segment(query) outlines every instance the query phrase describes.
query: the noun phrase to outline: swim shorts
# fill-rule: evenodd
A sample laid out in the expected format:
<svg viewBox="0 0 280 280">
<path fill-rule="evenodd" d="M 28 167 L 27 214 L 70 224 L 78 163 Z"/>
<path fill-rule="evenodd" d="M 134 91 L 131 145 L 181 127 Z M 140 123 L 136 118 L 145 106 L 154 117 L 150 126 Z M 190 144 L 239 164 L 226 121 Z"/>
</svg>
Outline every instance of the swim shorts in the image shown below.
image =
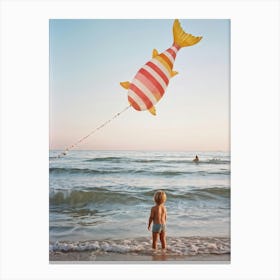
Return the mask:
<svg viewBox="0 0 280 280">
<path fill-rule="evenodd" d="M 153 232 L 155 232 L 160 233 L 161 231 L 165 232 L 166 230 L 166 225 L 164 224 L 153 224 L 152 231 Z"/>
</svg>

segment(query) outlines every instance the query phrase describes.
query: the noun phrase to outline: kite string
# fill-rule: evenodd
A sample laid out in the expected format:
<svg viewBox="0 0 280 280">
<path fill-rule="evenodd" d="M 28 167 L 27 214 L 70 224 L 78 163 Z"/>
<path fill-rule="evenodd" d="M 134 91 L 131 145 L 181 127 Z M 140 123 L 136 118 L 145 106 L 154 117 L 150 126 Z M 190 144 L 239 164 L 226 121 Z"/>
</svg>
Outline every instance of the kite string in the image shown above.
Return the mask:
<svg viewBox="0 0 280 280">
<path fill-rule="evenodd" d="M 73 149 L 74 148 L 79 144 L 96 132 L 107 125 L 108 124 L 127 110 L 132 106 L 130 105 L 126 107 L 121 111 L 117 113 L 110 119 L 104 122 L 104 123 L 97 127 L 88 134 L 80 139 L 78 141 L 67 147 L 66 147 L 64 151 L 58 155 L 58 157 L 65 156 L 68 151 Z"/>
</svg>

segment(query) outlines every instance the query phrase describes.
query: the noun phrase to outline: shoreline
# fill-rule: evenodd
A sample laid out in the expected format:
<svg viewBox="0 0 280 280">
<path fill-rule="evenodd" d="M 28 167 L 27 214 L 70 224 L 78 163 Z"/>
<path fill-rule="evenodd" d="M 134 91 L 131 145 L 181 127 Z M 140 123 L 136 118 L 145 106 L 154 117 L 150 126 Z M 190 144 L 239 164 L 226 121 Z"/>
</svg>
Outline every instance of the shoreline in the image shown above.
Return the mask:
<svg viewBox="0 0 280 280">
<path fill-rule="evenodd" d="M 209 263 L 224 264 L 230 264 L 230 254 L 205 254 L 189 256 L 185 255 L 170 255 L 163 252 L 158 254 L 144 255 L 133 254 L 107 253 L 100 253 L 96 254 L 96 252 L 86 251 L 88 252 L 49 252 L 49 264 L 73 264 L 77 263 L 82 264 L 109 264 L 107 263 L 116 264 L 144 264 L 148 263 L 155 264 L 161 263 L 178 264 L 184 264 L 188 263 L 197 264 L 205 264 Z"/>
<path fill-rule="evenodd" d="M 95 240 L 72 242 L 70 241 L 58 241 L 50 245 L 49 254 L 49 263 L 56 263 L 138 263 L 208 263 L 230 263 L 230 237 L 200 237 L 194 236 L 192 237 L 168 237 L 167 240 L 169 245 L 164 251 L 160 247 L 155 250 L 151 248 L 151 239 L 146 237 L 132 239 L 112 240 L 108 239 L 99 241 Z"/>
</svg>

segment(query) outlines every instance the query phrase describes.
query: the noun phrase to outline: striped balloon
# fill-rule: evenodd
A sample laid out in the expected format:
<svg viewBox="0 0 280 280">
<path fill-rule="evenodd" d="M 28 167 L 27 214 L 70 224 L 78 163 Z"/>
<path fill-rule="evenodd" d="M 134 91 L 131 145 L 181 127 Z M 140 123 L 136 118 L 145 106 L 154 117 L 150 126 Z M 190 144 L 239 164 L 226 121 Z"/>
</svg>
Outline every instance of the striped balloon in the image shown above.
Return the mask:
<svg viewBox="0 0 280 280">
<path fill-rule="evenodd" d="M 173 32 L 174 42 L 172 46 L 161 54 L 158 54 L 158 51 L 154 49 L 152 59 L 145 64 L 137 73 L 132 81 L 133 82 L 125 82 L 119 83 L 126 89 L 128 89 L 128 100 L 132 107 L 138 111 L 149 110 L 154 115 L 156 115 L 156 111 L 154 106 L 163 96 L 171 78 L 179 72 L 173 71 L 173 66 L 177 53 L 181 47 L 191 46 L 199 42 L 202 37 L 195 37 L 190 34 L 184 32 L 180 25 L 179 21 L 175 19 L 173 26 Z"/>
</svg>

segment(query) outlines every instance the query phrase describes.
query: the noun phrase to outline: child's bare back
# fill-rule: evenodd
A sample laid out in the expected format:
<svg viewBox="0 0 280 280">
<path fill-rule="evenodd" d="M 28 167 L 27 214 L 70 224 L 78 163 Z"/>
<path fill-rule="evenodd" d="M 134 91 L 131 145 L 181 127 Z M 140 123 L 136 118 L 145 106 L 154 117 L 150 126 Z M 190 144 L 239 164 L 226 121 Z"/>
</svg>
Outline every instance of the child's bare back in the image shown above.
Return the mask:
<svg viewBox="0 0 280 280">
<path fill-rule="evenodd" d="M 162 204 L 154 206 L 151 209 L 151 216 L 153 217 L 153 221 L 151 221 L 155 224 L 165 224 L 166 222 L 166 209 L 164 205 Z"/>
</svg>

